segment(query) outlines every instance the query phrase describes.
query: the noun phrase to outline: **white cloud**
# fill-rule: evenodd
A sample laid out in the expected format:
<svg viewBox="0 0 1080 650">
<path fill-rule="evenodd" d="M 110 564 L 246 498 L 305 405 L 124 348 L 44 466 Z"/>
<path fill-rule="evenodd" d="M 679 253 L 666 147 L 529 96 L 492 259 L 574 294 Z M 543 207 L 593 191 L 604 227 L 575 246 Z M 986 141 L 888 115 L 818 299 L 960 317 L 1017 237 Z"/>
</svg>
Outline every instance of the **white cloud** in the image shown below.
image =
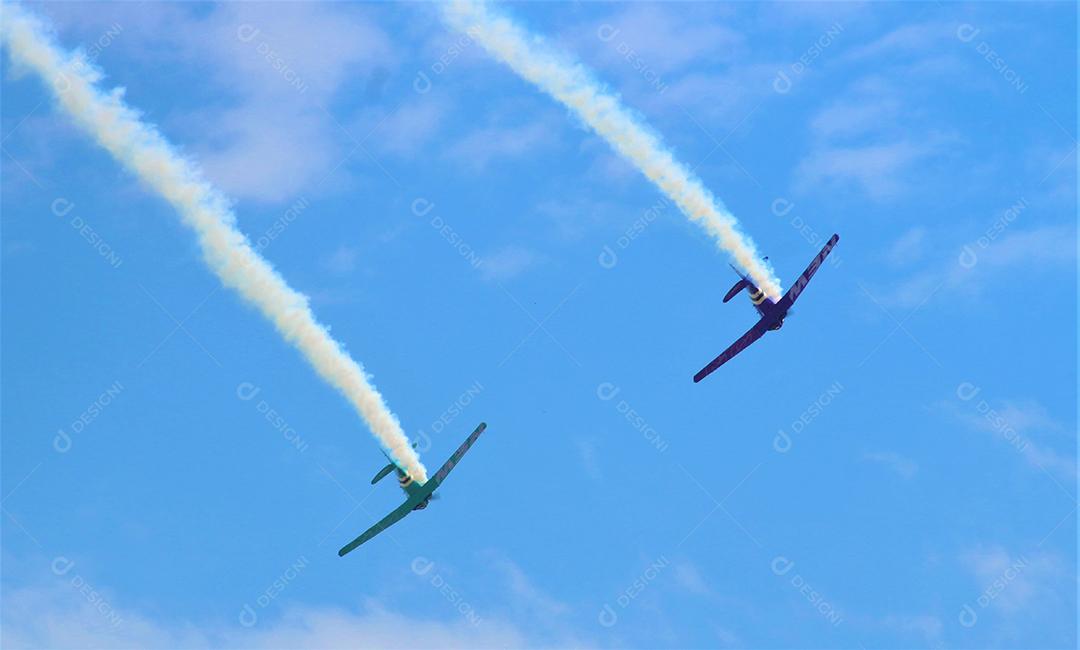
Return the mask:
<svg viewBox="0 0 1080 650">
<path fill-rule="evenodd" d="M 894 97 L 887 96 L 874 98 L 864 97 L 835 102 L 819 112 L 811 120 L 811 128 L 819 137 L 848 137 L 882 130 L 900 111 L 900 102 Z"/>
<path fill-rule="evenodd" d="M 918 464 L 915 462 L 894 452 L 868 452 L 863 454 L 862 460 L 883 464 L 891 471 L 905 479 L 911 479 L 918 473 Z"/>
<path fill-rule="evenodd" d="M 725 11 L 723 7 L 688 5 L 675 12 L 662 5 L 630 4 L 577 33 L 575 50 L 592 51 L 604 67 L 622 71 L 627 76 L 639 74 L 634 65 L 648 67 L 664 73 L 670 73 L 693 64 L 731 62 L 744 48 L 745 37 L 740 33 L 724 25 L 724 21 L 715 15 L 717 9 Z"/>
<path fill-rule="evenodd" d="M 494 554 L 493 565 L 501 571 L 507 581 L 509 590 L 515 597 L 514 603 L 519 607 L 541 617 L 547 621 L 563 617 L 571 611 L 568 605 L 550 596 L 537 587 L 523 570 L 514 562 L 506 558 Z"/>
<path fill-rule="evenodd" d="M 598 464 L 595 444 L 589 440 L 578 440 L 575 444 L 586 475 L 591 479 L 598 482 L 603 480 L 603 476 Z"/>
<path fill-rule="evenodd" d="M 1075 589 L 1075 574 L 1071 574 L 1060 558 L 1051 552 L 1039 551 L 1020 553 L 1010 552 L 1000 545 L 974 547 L 962 553 L 960 559 L 973 577 L 978 588 L 987 598 L 986 605 L 1006 614 L 1019 614 L 1036 608 L 1049 599 L 1056 599 L 1058 592 L 1067 589 Z"/>
<path fill-rule="evenodd" d="M 354 270 L 356 266 L 356 262 L 359 251 L 354 247 L 341 245 L 331 254 L 322 260 L 322 266 L 332 273 L 339 274 L 346 274 Z"/>
<path fill-rule="evenodd" d="M 1011 229 L 982 245 L 977 237 L 969 244 L 954 245 L 952 252 L 941 248 L 933 253 L 944 261 L 896 282 L 887 291 L 875 292 L 875 296 L 884 304 L 910 309 L 924 302 L 933 292 L 954 297 L 977 298 L 987 287 L 996 285 L 1002 274 L 1021 270 L 1027 275 L 1072 269 L 1076 261 L 1076 229 L 1070 224 L 1036 226 L 1027 230 Z"/>
<path fill-rule="evenodd" d="M 679 5 L 630 3 L 592 22 L 572 27 L 560 38 L 561 46 L 595 69 L 602 82 L 612 82 L 627 99 L 628 105 L 642 111 L 652 120 L 687 126 L 686 110 L 705 124 L 717 139 L 724 137 L 727 130 L 740 123 L 762 99 L 774 94 L 770 85 L 777 70 L 791 62 L 754 60 L 747 37 L 729 25 L 737 9 L 719 4 L 695 3 Z"/>
<path fill-rule="evenodd" d="M 821 186 L 825 189 L 857 189 L 876 201 L 891 200 L 935 179 L 926 169 L 934 159 L 955 151 L 960 138 L 929 109 L 925 79 L 928 54 L 916 44 L 940 36 L 941 24 L 903 26 L 871 45 L 848 50 L 842 60 L 847 61 L 898 48 L 912 53 L 915 59 L 900 66 L 858 77 L 840 93 L 834 95 L 809 121 L 813 147 L 795 171 L 795 186 L 804 191 Z"/>
<path fill-rule="evenodd" d="M 485 279 L 501 282 L 509 281 L 542 262 L 542 257 L 530 250 L 516 245 L 507 245 L 490 255 L 485 255 L 480 270 Z"/>
<path fill-rule="evenodd" d="M 252 628 L 221 624 L 205 625 L 160 621 L 136 612 L 122 612 L 119 624 L 113 625 L 79 592 L 69 585 L 59 583 L 54 586 L 6 590 L 3 601 L 3 643 L 5 648 L 295 648 L 400 647 L 402 643 L 415 648 L 501 648 L 526 646 L 530 640 L 511 623 L 485 618 L 476 626 L 463 618 L 449 622 L 407 616 L 386 610 L 374 601 L 368 600 L 355 609 L 335 608 L 288 607 L 278 621 L 260 621 Z"/>
<path fill-rule="evenodd" d="M 1076 456 L 1058 451 L 1043 442 L 1036 442 L 1035 437 L 1046 439 L 1067 429 L 1050 416 L 1043 406 L 1034 401 L 988 401 L 978 394 L 973 400 L 958 406 L 953 402 L 946 403 L 945 408 L 970 428 L 993 435 L 1017 450 L 1030 465 L 1044 470 L 1073 483 L 1077 476 Z"/>
<path fill-rule="evenodd" d="M 674 575 L 676 583 L 683 589 L 690 593 L 701 596 L 707 596 L 712 595 L 712 591 L 696 566 L 689 562 L 677 562 L 674 568 Z"/>
<path fill-rule="evenodd" d="M 397 155 L 406 156 L 414 155 L 427 145 L 443 123 L 448 109 L 448 100 L 428 95 L 417 100 L 404 103 L 393 112 L 380 118 L 369 117 L 363 128 L 368 130 L 357 134 L 361 139 L 370 131 L 372 144 Z"/>
<path fill-rule="evenodd" d="M 907 265 L 918 261 L 923 255 L 925 251 L 924 241 L 928 230 L 924 227 L 917 226 L 909 229 L 895 241 L 886 254 L 886 258 L 895 266 Z"/>
<path fill-rule="evenodd" d="M 848 61 L 862 61 L 866 59 L 888 56 L 894 61 L 906 55 L 922 58 L 929 51 L 939 50 L 946 45 L 959 45 L 954 24 L 945 22 L 935 23 L 927 22 L 904 25 L 886 33 L 870 43 L 847 50 L 843 58 Z"/>
<path fill-rule="evenodd" d="M 710 137 L 723 140 L 733 128 L 751 128 L 754 113 L 760 104 L 774 94 L 770 83 L 783 64 L 746 62 L 726 69 L 722 72 L 692 72 L 665 80 L 666 88 L 661 92 L 652 92 L 641 98 L 641 106 L 649 114 L 656 114 L 692 129 L 695 121 L 710 132 L 691 131 L 693 136 L 703 138 L 708 144 L 702 150 L 707 151 L 713 146 Z M 687 111 L 693 116 L 692 121 L 687 115 Z"/>
<path fill-rule="evenodd" d="M 827 146 L 814 151 L 808 158 L 801 162 L 796 172 L 796 185 L 801 191 L 813 188 L 858 188 L 873 199 L 881 201 L 895 197 L 909 188 L 908 173 L 919 163 L 935 152 L 935 147 L 925 143 L 916 143 L 906 140 L 898 140 L 884 144 L 877 144 L 841 146 Z"/>
<path fill-rule="evenodd" d="M 124 28 L 106 54 L 156 64 L 162 69 L 179 69 L 178 80 L 201 74 L 200 85 L 215 90 L 220 101 L 151 119 L 162 123 L 180 144 L 192 152 L 210 180 L 234 198 L 276 202 L 319 190 L 328 173 L 336 169 L 355 144 L 326 110 L 345 83 L 363 83 L 397 65 L 397 57 L 389 39 L 369 16 L 374 12 L 365 7 L 303 3 L 241 3 L 217 5 L 204 12 L 158 2 L 147 5 L 69 3 L 44 8 L 69 32 L 89 41 L 115 22 Z"/>
<path fill-rule="evenodd" d="M 447 156 L 454 161 L 475 172 L 483 171 L 494 161 L 528 156 L 552 145 L 557 139 L 557 130 L 542 122 L 534 121 L 512 126 L 487 126 L 478 128 L 461 137 L 457 142 L 448 147 Z"/>
<path fill-rule="evenodd" d="M 206 34 L 204 48 L 219 84 L 236 92 L 241 101 L 218 116 L 208 111 L 201 120 L 212 140 L 198 149 L 209 177 L 234 196 L 267 200 L 284 200 L 304 191 L 314 191 L 354 146 L 355 133 L 346 133 L 326 108 L 344 84 L 394 64 L 394 54 L 388 37 L 364 14 L 335 6 L 304 4 L 266 5 L 242 3 L 219 6 L 197 29 Z"/>
<path fill-rule="evenodd" d="M 944 626 L 940 618 L 932 615 L 918 614 L 914 615 L 891 615 L 884 618 L 881 623 L 888 628 L 915 635 L 931 647 L 942 647 L 941 636 Z"/>
</svg>

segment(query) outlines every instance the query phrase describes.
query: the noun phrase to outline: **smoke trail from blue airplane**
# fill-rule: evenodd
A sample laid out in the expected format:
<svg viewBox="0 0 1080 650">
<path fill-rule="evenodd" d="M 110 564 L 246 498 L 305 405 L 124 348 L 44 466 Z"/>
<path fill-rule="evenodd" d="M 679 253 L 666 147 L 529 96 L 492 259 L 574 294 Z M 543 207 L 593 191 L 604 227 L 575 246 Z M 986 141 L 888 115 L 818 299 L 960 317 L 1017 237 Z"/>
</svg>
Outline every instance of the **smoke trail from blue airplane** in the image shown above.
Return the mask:
<svg viewBox="0 0 1080 650">
<path fill-rule="evenodd" d="M 123 102 L 123 89 L 105 92 L 97 86 L 103 76 L 81 53 L 62 50 L 43 22 L 17 5 L 5 2 L 0 9 L 0 38 L 7 47 L 13 64 L 37 72 L 54 96 L 59 106 L 125 167 L 162 196 L 179 212 L 183 222 L 196 232 L 204 259 L 225 286 L 232 288 L 270 320 L 282 336 L 302 353 L 319 375 L 344 395 L 395 461 L 417 482 L 427 482 L 427 473 L 397 420 L 360 365 L 332 338 L 327 329 L 316 320 L 306 296 L 291 288 L 269 263 L 258 254 L 238 228 L 227 198 L 205 181 L 195 165 L 181 156 L 152 125 L 142 122 L 138 113 Z"/>
<path fill-rule="evenodd" d="M 739 267 L 743 268 L 756 284 L 776 301 L 782 296 L 780 282 L 771 268 L 758 254 L 752 240 L 740 231 L 737 220 L 686 166 L 677 161 L 658 136 L 619 101 L 618 97 L 604 90 L 582 65 L 570 60 L 482 1 L 456 0 L 442 5 L 445 19 L 452 27 L 465 33 L 519 75 L 566 106 L 637 168 L 681 209 L 689 219 L 704 228 Z"/>
</svg>

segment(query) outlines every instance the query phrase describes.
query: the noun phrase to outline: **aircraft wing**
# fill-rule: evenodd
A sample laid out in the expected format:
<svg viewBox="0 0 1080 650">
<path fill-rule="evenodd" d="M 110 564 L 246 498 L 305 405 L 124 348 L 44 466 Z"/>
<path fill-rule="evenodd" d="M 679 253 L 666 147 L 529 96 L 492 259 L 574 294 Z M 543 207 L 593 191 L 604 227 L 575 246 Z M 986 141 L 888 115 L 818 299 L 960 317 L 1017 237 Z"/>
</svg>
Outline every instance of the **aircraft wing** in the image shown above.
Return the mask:
<svg viewBox="0 0 1080 650">
<path fill-rule="evenodd" d="M 839 240 L 838 234 L 834 234 L 828 241 L 823 248 L 793 285 L 777 304 L 777 307 L 785 312 L 790 308 Z"/>
<path fill-rule="evenodd" d="M 429 488 L 433 490 L 441 484 L 449 473 L 471 447 L 486 428 L 486 423 L 482 422 L 459 447 L 450 458 L 446 461 L 429 481 L 424 484 L 424 488 Z"/>
<path fill-rule="evenodd" d="M 410 499 L 397 508 L 354 540 L 339 550 L 338 555 L 343 556 L 350 552 L 362 544 L 371 539 L 391 526 L 403 518 L 413 510 L 415 503 L 414 499 Z"/>
<path fill-rule="evenodd" d="M 693 379 L 695 383 L 699 382 L 703 379 L 757 340 L 768 330 L 763 318 L 723 352 L 697 373 Z"/>
</svg>

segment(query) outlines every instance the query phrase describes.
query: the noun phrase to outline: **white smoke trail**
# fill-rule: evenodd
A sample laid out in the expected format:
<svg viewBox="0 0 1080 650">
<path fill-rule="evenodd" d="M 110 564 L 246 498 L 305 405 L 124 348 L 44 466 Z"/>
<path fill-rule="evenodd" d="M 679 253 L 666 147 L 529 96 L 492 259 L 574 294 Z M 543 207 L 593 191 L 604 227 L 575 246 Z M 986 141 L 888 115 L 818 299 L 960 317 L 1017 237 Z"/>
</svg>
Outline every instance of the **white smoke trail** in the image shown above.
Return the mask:
<svg viewBox="0 0 1080 650">
<path fill-rule="evenodd" d="M 767 295 L 777 301 L 781 296 L 780 283 L 767 263 L 760 258 L 752 241 L 739 231 L 736 219 L 703 185 L 701 181 L 665 149 L 659 137 L 637 119 L 613 94 L 605 92 L 581 65 L 571 62 L 507 17 L 492 10 L 484 1 L 457 0 L 443 4 L 444 17 L 451 26 L 467 34 L 518 74 L 572 110 L 619 153 L 631 162 L 677 205 L 688 218 L 702 226 Z"/>
<path fill-rule="evenodd" d="M 182 158 L 154 127 L 141 121 L 138 113 L 123 103 L 121 88 L 106 94 L 95 85 L 103 76 L 78 53 L 66 52 L 57 45 L 44 23 L 21 8 L 5 2 L 0 9 L 0 34 L 14 63 L 36 71 L 52 92 L 61 107 L 121 163 L 170 202 L 188 225 L 196 231 L 205 260 L 226 286 L 233 288 L 262 312 L 285 338 L 300 350 L 317 372 L 346 397 L 389 453 L 413 479 L 423 484 L 427 479 L 426 471 L 396 418 L 362 369 L 314 318 L 306 296 L 292 289 L 267 261 L 260 257 L 236 226 L 236 218 L 224 196 L 202 179 L 196 165 Z"/>
</svg>

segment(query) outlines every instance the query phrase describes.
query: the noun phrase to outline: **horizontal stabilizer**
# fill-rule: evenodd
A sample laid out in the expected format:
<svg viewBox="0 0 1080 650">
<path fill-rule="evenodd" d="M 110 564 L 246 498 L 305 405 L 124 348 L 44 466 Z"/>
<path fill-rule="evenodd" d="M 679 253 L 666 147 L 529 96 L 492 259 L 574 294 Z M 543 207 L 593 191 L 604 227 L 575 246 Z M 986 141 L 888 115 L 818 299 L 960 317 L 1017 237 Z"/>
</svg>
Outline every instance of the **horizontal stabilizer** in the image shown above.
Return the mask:
<svg viewBox="0 0 1080 650">
<path fill-rule="evenodd" d="M 390 463 L 383 468 L 375 475 L 371 481 L 372 486 L 396 469 L 396 464 Z"/>
<path fill-rule="evenodd" d="M 745 279 L 740 279 L 726 294 L 723 299 L 724 304 L 728 302 L 743 289 L 749 286 L 753 286 Z"/>
</svg>

